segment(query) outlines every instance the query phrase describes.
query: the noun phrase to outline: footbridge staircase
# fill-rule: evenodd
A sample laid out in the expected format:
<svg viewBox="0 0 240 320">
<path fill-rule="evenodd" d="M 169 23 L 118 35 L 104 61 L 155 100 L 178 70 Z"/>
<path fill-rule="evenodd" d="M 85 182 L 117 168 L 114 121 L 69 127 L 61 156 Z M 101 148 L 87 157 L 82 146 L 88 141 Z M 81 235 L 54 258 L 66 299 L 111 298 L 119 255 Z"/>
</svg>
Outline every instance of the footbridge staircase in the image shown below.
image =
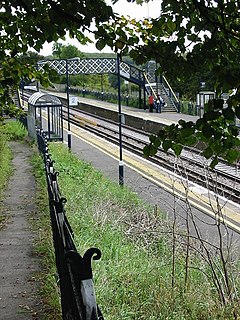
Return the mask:
<svg viewBox="0 0 240 320">
<path fill-rule="evenodd" d="M 156 99 L 158 94 L 161 95 L 165 103 L 162 112 L 178 112 L 179 101 L 176 96 L 165 77 L 156 75 L 156 63 L 153 61 L 148 62 L 146 69 L 142 69 L 124 61 L 120 61 L 119 69 L 121 78 L 138 85 L 139 87 L 139 104 L 141 108 L 142 94 L 143 91 L 143 103 L 146 108 L 146 98 L 151 92 Z M 43 71 L 46 64 L 51 68 L 57 71 L 58 75 L 64 75 L 68 78 L 69 75 L 91 74 L 118 74 L 118 59 L 112 58 L 77 58 L 65 59 L 42 60 L 37 63 L 37 69 Z"/>
<path fill-rule="evenodd" d="M 159 75 L 156 73 L 157 67 L 157 65 L 155 61 L 149 61 L 147 64 L 147 69 L 144 73 L 145 79 L 146 80 L 145 87 L 148 94 L 152 93 L 155 98 L 156 99 L 157 99 L 157 95 L 160 95 L 163 99 L 165 103 L 163 107 L 162 108 L 162 112 L 179 112 L 179 109 L 180 105 L 179 100 L 177 96 L 171 87 L 169 83 L 164 75 Z"/>
</svg>

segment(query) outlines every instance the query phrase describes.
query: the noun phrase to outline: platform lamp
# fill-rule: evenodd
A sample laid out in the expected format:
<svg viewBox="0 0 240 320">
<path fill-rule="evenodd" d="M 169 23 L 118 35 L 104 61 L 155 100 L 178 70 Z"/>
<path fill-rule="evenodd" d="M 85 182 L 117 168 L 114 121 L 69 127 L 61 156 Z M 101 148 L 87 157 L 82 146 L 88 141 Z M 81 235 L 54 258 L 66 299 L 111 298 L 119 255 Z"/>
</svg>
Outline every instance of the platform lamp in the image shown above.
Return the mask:
<svg viewBox="0 0 240 320">
<path fill-rule="evenodd" d="M 103 86 L 103 75 L 101 72 L 101 98 L 102 102 L 104 100 L 103 97 L 104 99 L 103 95 L 104 97 Z"/>
<path fill-rule="evenodd" d="M 71 143 L 72 145 L 71 136 L 70 119 L 70 110 L 69 93 L 70 86 L 69 73 L 69 61 L 79 61 L 80 59 L 79 57 L 76 57 L 68 59 L 65 60 L 66 64 L 66 85 L 67 103 L 67 114 L 68 132 L 68 149 L 71 150 Z M 75 69 L 74 72 L 75 74 Z"/>
<path fill-rule="evenodd" d="M 118 111 L 119 129 L 119 185 L 122 186 L 124 185 L 124 165 L 123 161 L 122 142 L 122 120 L 121 101 L 121 91 L 120 79 L 120 55 L 121 54 L 117 53 L 117 70 L 118 88 Z"/>
<path fill-rule="evenodd" d="M 68 142 L 68 149 L 71 150 L 71 133 L 70 128 L 71 130 L 70 125 L 70 114 L 69 97 L 69 83 L 70 85 L 69 78 L 68 61 L 68 59 L 64 60 L 66 61 L 66 86 L 67 102 L 67 128 L 68 132 L 67 134 L 68 140 L 67 138 Z"/>
</svg>

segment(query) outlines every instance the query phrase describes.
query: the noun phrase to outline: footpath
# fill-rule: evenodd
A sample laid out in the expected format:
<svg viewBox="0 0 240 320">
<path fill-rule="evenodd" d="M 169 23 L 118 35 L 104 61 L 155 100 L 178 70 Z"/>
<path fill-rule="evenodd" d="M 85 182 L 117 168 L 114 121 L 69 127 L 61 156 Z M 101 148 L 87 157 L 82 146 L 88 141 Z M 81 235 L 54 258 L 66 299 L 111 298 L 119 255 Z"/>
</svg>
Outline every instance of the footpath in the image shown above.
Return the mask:
<svg viewBox="0 0 240 320">
<path fill-rule="evenodd" d="M 39 262 L 37 256 L 33 254 L 33 242 L 36 235 L 31 229 L 29 220 L 35 218 L 37 214 L 34 197 L 35 197 L 35 183 L 30 162 L 31 150 L 26 144 L 18 142 L 11 142 L 10 146 L 13 153 L 13 158 L 12 163 L 14 168 L 14 172 L 9 182 L 8 187 L 3 196 L 3 201 L 0 208 L 7 217 L 7 222 L 2 230 L 0 230 L 0 320 L 14 320 L 43 319 L 41 316 L 41 302 L 38 296 L 38 286 L 36 274 L 39 270 Z"/>
</svg>

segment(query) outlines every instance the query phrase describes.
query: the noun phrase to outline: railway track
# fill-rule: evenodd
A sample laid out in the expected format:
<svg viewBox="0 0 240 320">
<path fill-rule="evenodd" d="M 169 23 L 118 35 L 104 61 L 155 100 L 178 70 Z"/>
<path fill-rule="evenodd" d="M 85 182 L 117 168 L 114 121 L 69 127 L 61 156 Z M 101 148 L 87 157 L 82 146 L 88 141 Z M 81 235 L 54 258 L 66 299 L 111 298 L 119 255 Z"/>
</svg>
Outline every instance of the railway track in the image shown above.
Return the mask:
<svg viewBox="0 0 240 320">
<path fill-rule="evenodd" d="M 185 148 L 180 157 L 176 157 L 173 153 L 170 152 L 166 154 L 163 150 L 159 149 L 156 155 L 147 159 L 151 162 L 172 172 L 173 171 L 184 178 L 194 182 L 201 186 L 213 191 L 217 194 L 231 200 L 236 203 L 239 203 L 240 189 L 240 173 L 237 167 L 227 165 L 225 162 L 220 162 L 213 171 L 209 166 L 210 161 L 208 161 L 201 155 L 199 150 L 187 148 Z M 78 115 L 79 110 L 74 109 L 74 113 L 70 113 L 70 122 L 114 144 L 119 145 L 119 133 L 118 124 L 99 117 L 94 117 L 91 115 L 81 111 L 81 116 Z M 122 135 L 122 147 L 127 150 L 143 158 L 143 147 L 149 143 L 149 135 L 138 130 L 123 126 Z M 63 116 L 67 119 L 66 114 Z"/>
<path fill-rule="evenodd" d="M 213 170 L 209 168 L 210 161 L 207 160 L 201 155 L 199 150 L 185 147 L 180 157 L 177 157 L 171 152 L 166 153 L 159 148 L 156 155 L 147 159 L 156 165 L 176 173 L 180 176 L 196 183 L 201 186 L 213 191 L 217 194 L 231 200 L 236 203 L 239 203 L 240 189 L 240 169 L 236 166 L 231 166 L 221 161 Z M 119 131 L 118 124 L 110 120 L 96 116 L 75 108 L 70 108 L 70 122 L 75 125 L 80 127 L 114 144 L 119 145 Z M 143 147 L 149 144 L 149 138 L 150 134 L 122 125 L 122 147 L 127 150 L 143 158 Z M 67 107 L 63 105 L 63 116 L 66 121 L 67 119 Z M 24 93 L 23 99 L 26 101 L 31 94 Z"/>
</svg>

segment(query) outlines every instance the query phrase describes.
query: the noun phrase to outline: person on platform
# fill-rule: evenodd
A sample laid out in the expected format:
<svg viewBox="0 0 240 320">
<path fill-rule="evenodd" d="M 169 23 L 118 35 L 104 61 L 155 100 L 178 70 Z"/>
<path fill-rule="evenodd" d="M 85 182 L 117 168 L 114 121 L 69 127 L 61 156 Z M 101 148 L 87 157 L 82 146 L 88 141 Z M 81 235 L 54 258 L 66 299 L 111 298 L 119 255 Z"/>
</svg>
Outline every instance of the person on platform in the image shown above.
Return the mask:
<svg viewBox="0 0 240 320">
<path fill-rule="evenodd" d="M 162 107 L 164 105 L 164 101 L 162 97 L 158 94 L 157 97 L 157 102 L 156 111 L 157 113 L 161 113 Z"/>
<path fill-rule="evenodd" d="M 152 94 L 150 94 L 149 99 L 149 112 L 153 112 L 154 104 L 154 98 Z"/>
</svg>

